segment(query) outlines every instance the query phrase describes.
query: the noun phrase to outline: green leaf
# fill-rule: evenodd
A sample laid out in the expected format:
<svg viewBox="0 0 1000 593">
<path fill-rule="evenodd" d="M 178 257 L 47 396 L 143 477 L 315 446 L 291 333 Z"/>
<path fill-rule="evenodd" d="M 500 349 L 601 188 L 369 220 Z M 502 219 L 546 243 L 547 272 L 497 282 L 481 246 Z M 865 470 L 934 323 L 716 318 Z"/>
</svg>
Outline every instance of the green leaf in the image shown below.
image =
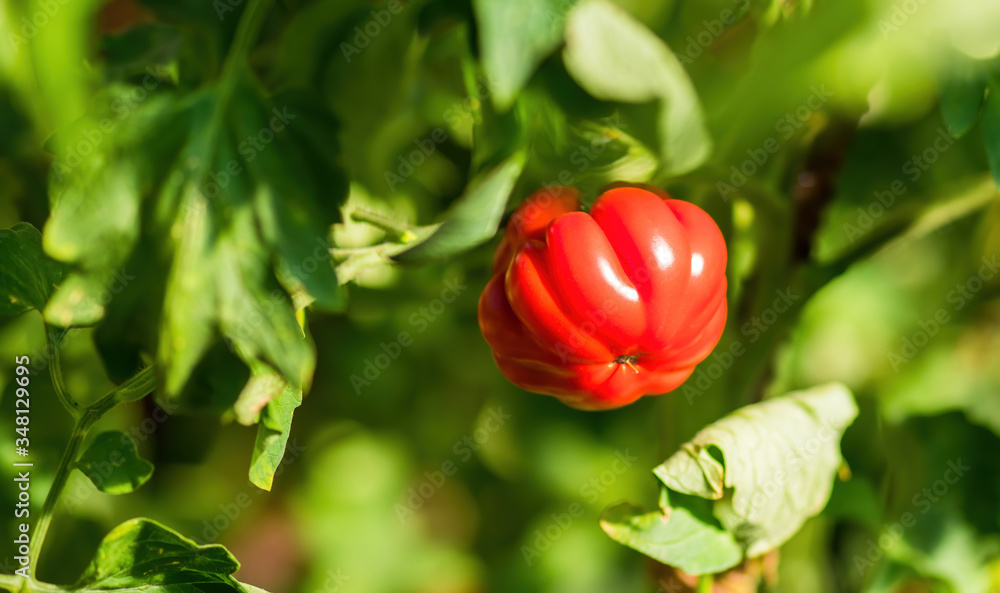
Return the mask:
<svg viewBox="0 0 1000 593">
<path fill-rule="evenodd" d="M 73 170 L 64 174 L 80 178 L 57 189 L 53 211 L 45 229 L 45 250 L 59 260 L 77 263 L 90 267 L 108 267 L 119 265 L 129 253 L 139 233 L 139 171 L 133 162 L 118 162 L 114 168 L 104 167 L 99 156 Z M 53 171 L 60 176 L 62 164 L 57 160 Z M 91 143 L 100 143 L 104 139 L 92 134 Z"/>
<path fill-rule="evenodd" d="M 68 275 L 50 299 L 44 310 L 45 323 L 60 327 L 84 327 L 94 325 L 105 316 L 104 294 L 110 295 L 106 290 L 107 282 L 102 280 L 104 273 L 93 274 L 73 273 Z"/>
<path fill-rule="evenodd" d="M 305 337 L 296 317 L 290 300 L 269 274 L 266 254 L 257 241 L 250 208 L 234 215 L 234 222 L 230 232 L 220 236 L 217 243 L 216 278 L 220 298 L 219 309 L 220 326 L 224 335 L 234 344 L 243 358 L 261 358 L 274 366 L 288 382 L 300 389 L 308 388 L 315 366 L 315 356 L 312 345 Z"/>
<path fill-rule="evenodd" d="M 115 35 L 105 35 L 100 41 L 106 77 L 118 79 L 131 75 L 145 76 L 150 64 L 166 64 L 173 60 L 182 46 L 184 40 L 180 29 L 172 25 L 155 23 L 139 25 Z"/>
<path fill-rule="evenodd" d="M 71 590 L 80 592 L 101 591 L 114 591 L 120 593 L 200 593 L 217 592 L 246 593 L 251 590 L 230 576 L 241 567 L 236 559 L 221 545 L 201 546 L 157 522 L 141 518 L 124 522 L 105 537 L 87 569 Z"/>
<path fill-rule="evenodd" d="M 721 528 L 709 513 L 700 516 L 685 508 L 673 508 L 666 512 L 647 512 L 629 503 L 622 503 L 606 509 L 601 519 L 601 526 L 611 538 L 665 564 L 676 567 L 690 574 L 712 574 L 721 572 L 738 564 L 742 559 L 742 549 L 731 533 Z"/>
<path fill-rule="evenodd" d="M 42 248 L 42 235 L 31 224 L 21 222 L 8 229 L 0 230 L 0 316 L 17 315 L 33 309 L 41 311 L 66 273 L 66 266 L 47 257 Z"/>
<path fill-rule="evenodd" d="M 55 153 L 49 192 L 52 197 L 52 212 L 44 231 L 45 250 L 55 258 L 73 264 L 75 269 L 53 297 L 45 313 L 47 323 L 63 326 L 91 326 L 104 317 L 108 296 L 121 289 L 120 282 L 124 264 L 134 248 L 140 235 L 140 207 L 142 196 L 158 184 L 169 167 L 169 157 L 183 144 L 186 113 L 175 108 L 176 96 L 160 89 L 167 87 L 164 71 L 151 70 L 147 77 L 151 90 L 143 89 L 145 99 L 136 105 L 131 85 L 115 85 L 100 94 L 90 112 L 71 126 L 60 131 L 49 143 Z"/>
<path fill-rule="evenodd" d="M 444 222 L 426 239 L 414 247 L 396 255 L 396 259 L 402 262 L 414 262 L 446 258 L 486 242 L 495 235 L 510 195 L 525 166 L 526 158 L 524 151 L 519 151 L 502 162 L 487 173 L 472 181 L 465 193 L 446 214 Z"/>
<path fill-rule="evenodd" d="M 566 33 L 566 47 L 563 56 L 567 69 L 583 88 L 596 98 L 613 102 L 639 103 L 660 100 L 658 130 L 661 152 L 667 173 L 681 174 L 696 168 L 704 162 L 711 152 L 712 144 L 695 88 L 680 62 L 665 43 L 641 23 L 616 6 L 604 0 L 585 0 L 570 13 Z"/>
<path fill-rule="evenodd" d="M 919 574 L 946 582 L 955 593 L 980 593 L 991 589 L 990 561 L 1000 550 L 1000 541 L 994 536 L 982 534 L 962 516 L 952 503 L 943 501 L 924 513 L 912 528 L 908 529 L 885 550 L 887 556 L 904 565 L 912 567 Z"/>
<path fill-rule="evenodd" d="M 990 92 L 984 110 L 982 125 L 982 133 L 991 171 L 997 184 L 1000 185 L 1000 83 L 995 82 L 990 85 Z"/>
<path fill-rule="evenodd" d="M 74 467 L 86 475 L 100 491 L 111 494 L 125 494 L 133 491 L 141 486 L 151 477 L 154 468 L 152 464 L 139 456 L 136 444 L 132 437 L 119 431 L 108 431 L 98 435 L 75 463 Z"/>
<path fill-rule="evenodd" d="M 493 104 L 501 111 L 508 109 L 513 103 L 518 94 L 544 59 L 553 52 L 562 40 L 567 10 L 572 7 L 573 2 L 564 0 L 473 0 L 476 17 L 483 65 L 491 86 Z"/>
<path fill-rule="evenodd" d="M 308 294 L 312 305 L 328 310 L 342 310 L 346 300 L 344 290 L 339 286 L 329 253 L 329 243 L 326 239 L 330 218 L 328 211 L 336 212 L 336 207 L 323 202 L 337 202 L 326 197 L 346 188 L 340 187 L 328 188 L 325 179 L 315 178 L 305 166 L 307 153 L 318 149 L 307 144 L 308 140 L 304 133 L 300 139 L 292 138 L 292 130 L 284 128 L 275 133 L 271 144 L 257 153 L 248 172 L 254 183 L 252 190 L 255 212 L 262 237 L 275 253 L 278 278 L 289 292 Z M 242 93 L 243 100 L 237 101 L 230 122 L 236 136 L 242 138 L 254 136 L 269 127 L 277 112 L 289 119 L 289 127 L 302 117 L 302 111 L 296 103 L 290 110 L 287 102 L 266 103 L 258 99 L 250 87 Z M 333 171 L 339 170 L 330 162 L 336 162 L 335 155 L 329 155 L 324 168 Z"/>
<path fill-rule="evenodd" d="M 950 132 L 955 137 L 961 137 L 971 129 L 977 119 L 986 94 L 987 83 L 984 77 L 976 75 L 973 71 L 966 75 L 943 86 L 941 93 L 941 107 L 943 116 Z"/>
<path fill-rule="evenodd" d="M 251 376 L 240 393 L 236 402 L 233 407 L 236 419 L 241 425 L 252 426 L 260 422 L 261 415 L 269 403 L 279 396 L 287 385 L 286 381 L 269 366 L 257 360 L 250 360 Z"/>
<path fill-rule="evenodd" d="M 115 326 L 129 328 L 129 345 L 155 349 L 167 400 L 178 400 L 215 346 L 225 338 L 244 360 L 259 358 L 276 368 L 292 386 L 307 389 L 315 366 L 315 351 L 297 322 L 291 296 L 301 305 L 310 304 L 333 311 L 344 307 L 344 296 L 329 255 L 328 235 L 346 191 L 336 138 L 330 114 L 301 93 L 268 98 L 249 70 L 235 66 L 219 81 L 186 95 L 173 91 L 151 91 L 146 99 L 115 103 L 124 90 L 114 87 L 85 120 L 57 135 L 52 191 L 56 198 L 44 241 L 51 253 L 76 265 L 74 273 L 53 297 L 45 319 L 59 325 L 91 325 L 103 319 L 111 296 Z M 126 266 L 141 263 L 136 292 L 118 301 Z M 97 149 L 81 160 L 74 147 L 89 134 Z M 212 401 L 234 400 L 240 388 Z M 165 90 L 170 82 L 157 78 Z"/>
<path fill-rule="evenodd" d="M 715 511 L 723 526 L 737 537 L 749 557 L 756 557 L 781 545 L 797 532 L 805 520 L 819 513 L 829 500 L 835 476 L 842 461 L 839 446 L 840 437 L 857 415 L 858 409 L 851 393 L 842 385 L 830 384 L 745 407 L 702 430 L 678 452 L 653 470 L 657 477 L 672 491 L 718 501 Z"/>
<path fill-rule="evenodd" d="M 268 403 L 261 413 L 249 474 L 250 482 L 264 490 L 271 490 L 275 473 L 280 465 L 285 453 L 295 409 L 302 404 L 302 391 L 282 382 L 281 391 Z"/>
<path fill-rule="evenodd" d="M 209 213 L 203 197 L 193 192 L 183 206 L 189 210 L 177 224 L 178 239 L 173 267 L 166 288 L 159 345 L 159 358 L 164 375 L 164 385 L 167 396 L 171 397 L 180 392 L 198 363 L 210 348 L 214 339 L 217 302 L 217 291 L 212 263 Z"/>
</svg>

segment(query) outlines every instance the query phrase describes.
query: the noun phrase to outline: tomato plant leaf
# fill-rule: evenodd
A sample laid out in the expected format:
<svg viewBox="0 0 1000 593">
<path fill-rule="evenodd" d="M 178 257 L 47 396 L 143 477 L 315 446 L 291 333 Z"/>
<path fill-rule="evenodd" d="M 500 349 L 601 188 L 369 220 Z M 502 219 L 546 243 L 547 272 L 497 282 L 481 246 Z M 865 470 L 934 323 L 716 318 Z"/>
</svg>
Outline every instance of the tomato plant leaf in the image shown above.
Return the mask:
<svg viewBox="0 0 1000 593">
<path fill-rule="evenodd" d="M 476 16 L 483 66 L 492 86 L 491 91 L 493 102 L 497 109 L 503 111 L 509 108 L 520 91 L 547 55 L 554 51 L 562 40 L 565 26 L 565 13 L 574 3 L 563 0 L 474 0 L 473 4 Z"/>
<path fill-rule="evenodd" d="M 567 69 L 576 81 L 595 98 L 610 101 L 631 103 L 660 102 L 658 129 L 661 156 L 667 173 L 680 174 L 693 170 L 703 163 L 711 152 L 712 144 L 697 93 L 681 63 L 665 43 L 641 23 L 616 6 L 604 0 L 588 0 L 581 3 L 570 13 L 566 31 L 566 47 L 563 56 Z"/>
<path fill-rule="evenodd" d="M 119 287 L 124 265 L 140 235 L 140 205 L 144 194 L 151 192 L 170 166 L 162 157 L 180 149 L 187 114 L 176 109 L 174 95 L 160 89 L 167 84 L 156 70 L 150 77 L 152 91 L 142 87 L 144 101 L 133 107 L 135 88 L 127 85 L 113 85 L 97 98 L 91 111 L 71 126 L 57 133 L 50 143 L 55 155 L 50 182 L 52 213 L 44 229 L 44 247 L 53 258 L 72 264 L 72 274 L 56 293 L 45 313 L 47 323 L 63 326 L 89 326 L 103 319 L 111 285 Z"/>
<path fill-rule="evenodd" d="M 140 102 L 122 103 L 122 95 L 135 87 L 108 93 L 81 123 L 58 134 L 53 179 L 53 213 L 46 229 L 45 246 L 55 257 L 74 264 L 73 274 L 54 298 L 45 318 L 56 325 L 91 325 L 103 319 L 108 300 L 124 290 L 119 278 L 132 278 L 123 266 L 152 258 L 157 265 L 133 271 L 143 289 L 157 292 L 142 303 L 130 298 L 116 307 L 115 323 L 144 331 L 128 341 L 156 349 L 167 400 L 176 400 L 215 345 L 224 339 L 243 360 L 260 358 L 279 371 L 285 381 L 299 389 L 307 388 L 315 365 L 315 352 L 298 324 L 290 295 L 317 308 L 340 310 L 345 300 L 329 254 L 328 231 L 338 216 L 338 204 L 346 195 L 346 184 L 337 161 L 338 145 L 335 137 L 317 150 L 325 163 L 319 168 L 307 152 L 323 143 L 320 135 L 337 133 L 330 116 L 300 93 L 266 97 L 250 70 L 236 66 L 219 81 L 184 96 L 165 79 L 157 79 L 162 88 Z M 82 140 L 93 145 L 85 158 L 76 154 Z"/>
<path fill-rule="evenodd" d="M 260 422 L 261 415 L 269 403 L 279 396 L 286 386 L 286 382 L 269 366 L 259 361 L 250 360 L 251 376 L 240 393 L 233 409 L 238 422 L 246 426 L 252 426 Z"/>
<path fill-rule="evenodd" d="M 249 589 L 231 577 L 240 567 L 238 561 L 221 545 L 201 546 L 159 523 L 148 519 L 140 518 L 130 520 L 120 525 L 104 538 L 88 568 L 71 590 L 80 592 L 113 591 L 120 593 L 204 593 L 209 591 L 246 593 Z"/>
<path fill-rule="evenodd" d="M 1000 83 L 995 82 L 990 85 L 989 96 L 985 104 L 982 125 L 982 133 L 991 171 L 997 184 L 1000 185 Z"/>
<path fill-rule="evenodd" d="M 857 415 L 858 409 L 851 393 L 842 385 L 830 384 L 745 407 L 705 428 L 662 464 L 654 469 L 655 475 L 672 491 L 718 501 L 714 512 L 725 528 L 737 537 L 749 557 L 756 557 L 779 546 L 794 534 L 806 520 L 820 512 L 829 500 L 837 470 L 842 461 L 839 446 L 841 436 Z"/>
<path fill-rule="evenodd" d="M 73 466 L 83 472 L 100 491 L 111 494 L 126 494 L 142 486 L 152 475 L 154 469 L 153 465 L 139 455 L 136 443 L 132 437 L 120 431 L 109 431 L 98 434 Z"/>
<path fill-rule="evenodd" d="M 397 260 L 404 262 L 414 262 L 445 258 L 462 252 L 487 241 L 495 235 L 510 195 L 525 166 L 526 156 L 523 151 L 518 151 L 492 169 L 471 182 L 466 192 L 445 215 L 444 222 L 427 238 L 412 248 L 395 255 Z"/>
<path fill-rule="evenodd" d="M 713 521 L 710 514 L 700 516 L 686 508 L 673 508 L 666 512 L 649 512 L 629 503 L 621 503 L 607 509 L 601 517 L 601 527 L 611 538 L 665 564 L 676 567 L 690 574 L 711 574 L 718 573 L 737 565 L 742 559 L 742 549 L 732 534 Z"/>
<path fill-rule="evenodd" d="M 295 409 L 302 404 L 302 391 L 285 383 L 277 396 L 269 402 L 261 412 L 258 427 L 258 431 L 253 453 L 249 475 L 251 483 L 264 490 L 271 490 L 274 476 L 284 457 Z"/>
<path fill-rule="evenodd" d="M 987 85 L 985 78 L 974 72 L 967 72 L 955 80 L 943 85 L 941 93 L 941 108 L 943 117 L 951 134 L 956 138 L 964 135 L 972 128 L 976 121 L 985 98 Z"/>
<path fill-rule="evenodd" d="M 30 224 L 21 222 L 8 229 L 0 230 L 0 315 L 17 315 L 33 309 L 42 311 L 52 294 L 65 276 L 66 266 L 49 258 L 43 251 L 41 233 Z"/>
</svg>

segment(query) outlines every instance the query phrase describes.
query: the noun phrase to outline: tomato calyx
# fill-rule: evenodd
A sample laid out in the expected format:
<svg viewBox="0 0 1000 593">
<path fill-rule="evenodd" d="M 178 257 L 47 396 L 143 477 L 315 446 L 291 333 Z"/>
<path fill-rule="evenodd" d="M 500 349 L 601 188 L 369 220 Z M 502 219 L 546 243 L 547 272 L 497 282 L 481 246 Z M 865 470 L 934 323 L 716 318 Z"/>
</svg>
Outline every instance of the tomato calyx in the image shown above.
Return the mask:
<svg viewBox="0 0 1000 593">
<path fill-rule="evenodd" d="M 628 366 L 632 371 L 638 373 L 639 371 L 638 367 L 635 366 L 639 359 L 638 355 L 621 355 L 613 361 L 617 364 Z"/>
</svg>

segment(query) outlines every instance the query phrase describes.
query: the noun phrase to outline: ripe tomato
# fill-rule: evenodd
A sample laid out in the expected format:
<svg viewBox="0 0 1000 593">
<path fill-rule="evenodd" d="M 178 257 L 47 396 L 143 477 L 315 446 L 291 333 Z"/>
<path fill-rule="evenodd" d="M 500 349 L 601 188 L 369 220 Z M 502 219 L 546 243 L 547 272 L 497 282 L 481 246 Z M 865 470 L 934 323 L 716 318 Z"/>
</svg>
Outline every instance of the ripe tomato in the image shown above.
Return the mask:
<svg viewBox="0 0 1000 593">
<path fill-rule="evenodd" d="M 579 210 L 578 193 L 570 188 L 550 188 L 531 195 L 513 215 L 495 255 L 493 276 L 479 302 L 479 325 L 502 373 L 515 384 L 529 391 L 556 396 L 571 407 L 590 410 L 609 409 L 629 404 L 642 396 L 669 392 L 682 384 L 719 341 L 726 321 L 726 245 L 718 227 L 708 214 L 693 204 L 639 187 L 615 187 L 602 194 L 587 213 Z"/>
</svg>

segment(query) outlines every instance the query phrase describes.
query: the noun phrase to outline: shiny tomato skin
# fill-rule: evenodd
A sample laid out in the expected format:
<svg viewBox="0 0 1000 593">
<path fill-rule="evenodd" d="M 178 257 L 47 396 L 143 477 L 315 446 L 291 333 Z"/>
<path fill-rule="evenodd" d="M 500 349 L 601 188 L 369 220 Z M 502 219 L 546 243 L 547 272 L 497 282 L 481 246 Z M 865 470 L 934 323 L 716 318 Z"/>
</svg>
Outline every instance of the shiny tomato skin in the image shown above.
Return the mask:
<svg viewBox="0 0 1000 593">
<path fill-rule="evenodd" d="M 530 196 L 513 215 L 494 258 L 494 275 L 482 294 L 479 307 L 480 327 L 501 372 L 515 384 L 527 390 L 555 396 L 571 407 L 589 410 L 611 409 L 626 405 L 643 396 L 665 393 L 677 388 L 710 353 L 722 335 L 726 320 L 726 244 L 718 227 L 708 214 L 692 203 L 671 199 L 665 192 L 630 186 L 616 186 L 600 195 L 588 212 L 579 211 L 578 193 L 571 188 L 548 188 Z"/>
</svg>

